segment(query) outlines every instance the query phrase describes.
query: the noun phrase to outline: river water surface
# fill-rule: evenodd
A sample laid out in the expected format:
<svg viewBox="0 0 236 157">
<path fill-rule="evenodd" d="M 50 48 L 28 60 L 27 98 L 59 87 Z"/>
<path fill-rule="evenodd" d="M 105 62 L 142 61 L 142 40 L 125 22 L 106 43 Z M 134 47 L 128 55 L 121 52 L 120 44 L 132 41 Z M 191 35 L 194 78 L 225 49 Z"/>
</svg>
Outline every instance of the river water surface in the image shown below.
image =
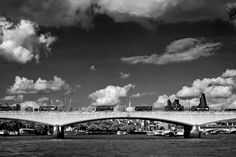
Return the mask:
<svg viewBox="0 0 236 157">
<path fill-rule="evenodd" d="M 78 136 L 69 136 L 64 139 L 54 139 L 50 136 L 30 136 L 0 137 L 0 156 L 30 156 L 28 157 L 36 156 L 34 157 L 41 156 L 95 156 L 108 157 L 112 156 L 119 157 L 127 156 L 136 157 L 142 156 L 149 157 L 167 157 L 171 156 L 176 157 L 183 157 L 181 156 L 192 157 L 199 156 L 204 157 L 215 156 L 236 157 L 236 135 L 213 135 L 205 136 L 200 139 L 190 139 L 163 137 L 150 136 L 142 135 L 126 135 L 122 136 L 112 135 L 80 135 Z"/>
</svg>

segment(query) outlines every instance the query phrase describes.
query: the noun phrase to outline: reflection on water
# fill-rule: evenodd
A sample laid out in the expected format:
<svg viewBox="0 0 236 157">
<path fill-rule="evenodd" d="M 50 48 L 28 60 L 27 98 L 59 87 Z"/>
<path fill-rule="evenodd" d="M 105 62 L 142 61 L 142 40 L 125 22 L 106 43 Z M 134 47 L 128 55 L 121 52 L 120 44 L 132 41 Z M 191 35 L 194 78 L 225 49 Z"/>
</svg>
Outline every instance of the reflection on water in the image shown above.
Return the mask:
<svg viewBox="0 0 236 157">
<path fill-rule="evenodd" d="M 133 156 L 135 157 L 140 156 L 157 157 L 164 156 L 162 157 L 175 156 L 186 156 L 190 157 L 195 156 L 236 156 L 236 135 L 214 135 L 206 136 L 200 139 L 192 139 L 157 137 L 153 136 L 137 135 L 127 135 L 123 136 L 109 135 L 82 135 L 80 136 L 74 136 L 66 137 L 66 139 L 53 139 L 49 136 L 26 136 L 4 137 L 0 137 L 0 156 L 69 156 L 116 156 Z"/>
</svg>

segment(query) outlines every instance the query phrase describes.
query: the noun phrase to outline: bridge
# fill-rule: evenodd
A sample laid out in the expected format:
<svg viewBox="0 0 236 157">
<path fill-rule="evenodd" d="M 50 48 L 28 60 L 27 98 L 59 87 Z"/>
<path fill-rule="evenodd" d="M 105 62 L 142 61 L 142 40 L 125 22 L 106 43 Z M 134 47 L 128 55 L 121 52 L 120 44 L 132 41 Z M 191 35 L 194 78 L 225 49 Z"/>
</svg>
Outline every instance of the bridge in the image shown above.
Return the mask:
<svg viewBox="0 0 236 157">
<path fill-rule="evenodd" d="M 184 126 L 184 138 L 193 137 L 200 137 L 199 125 L 201 125 L 219 121 L 230 120 L 236 119 L 236 112 L 212 112 L 214 111 L 206 112 L 166 112 L 162 111 L 144 112 L 81 112 L 77 111 L 75 112 L 0 112 L 0 119 L 12 119 L 23 120 L 41 123 L 54 126 L 54 134 L 53 132 L 55 138 L 64 138 L 64 126 L 72 124 L 85 122 L 98 120 L 113 119 L 141 119 L 154 120 L 172 123 L 182 125 Z"/>
</svg>

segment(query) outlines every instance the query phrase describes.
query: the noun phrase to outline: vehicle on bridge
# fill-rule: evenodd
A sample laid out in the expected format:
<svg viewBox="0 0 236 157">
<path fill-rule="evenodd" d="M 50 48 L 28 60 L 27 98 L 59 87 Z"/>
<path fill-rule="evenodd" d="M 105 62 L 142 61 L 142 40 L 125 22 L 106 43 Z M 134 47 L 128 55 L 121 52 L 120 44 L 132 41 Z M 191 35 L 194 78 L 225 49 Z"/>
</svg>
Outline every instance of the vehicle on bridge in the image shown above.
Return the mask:
<svg viewBox="0 0 236 157">
<path fill-rule="evenodd" d="M 224 109 L 224 111 L 232 112 L 236 112 L 236 108 L 226 108 L 228 109 Z"/>
<path fill-rule="evenodd" d="M 39 111 L 49 111 L 47 112 L 52 111 L 57 111 L 57 109 L 58 111 L 57 106 L 49 105 L 51 106 L 47 105 L 49 106 L 41 106 L 39 107 Z"/>
<path fill-rule="evenodd" d="M 0 111 L 11 111 L 12 110 L 10 106 L 0 106 Z"/>
<path fill-rule="evenodd" d="M 0 111 L 20 111 L 21 108 L 19 104 L 11 105 L 5 104 L 7 105 L 3 105 L 5 106 L 0 105 Z"/>
<path fill-rule="evenodd" d="M 114 106 L 109 105 L 106 105 L 102 106 L 96 106 L 95 111 L 114 111 Z"/>
<path fill-rule="evenodd" d="M 134 110 L 137 111 L 152 111 L 152 106 L 144 105 L 142 106 L 135 106 Z"/>
<path fill-rule="evenodd" d="M 165 111 L 184 111 L 184 106 L 183 106 L 179 103 L 179 99 L 175 99 L 173 103 L 169 100 L 167 100 L 167 106 L 165 106 Z"/>
<path fill-rule="evenodd" d="M 200 102 L 198 106 L 193 106 L 191 107 L 191 111 L 209 111 L 209 106 L 208 106 L 206 101 L 205 94 L 203 93 L 201 93 Z"/>
<path fill-rule="evenodd" d="M 153 131 L 147 131 L 146 135 L 151 136 L 161 136 L 170 137 L 179 136 L 183 136 L 183 131 L 180 133 L 176 134 L 176 132 L 172 130 L 155 130 Z"/>
</svg>

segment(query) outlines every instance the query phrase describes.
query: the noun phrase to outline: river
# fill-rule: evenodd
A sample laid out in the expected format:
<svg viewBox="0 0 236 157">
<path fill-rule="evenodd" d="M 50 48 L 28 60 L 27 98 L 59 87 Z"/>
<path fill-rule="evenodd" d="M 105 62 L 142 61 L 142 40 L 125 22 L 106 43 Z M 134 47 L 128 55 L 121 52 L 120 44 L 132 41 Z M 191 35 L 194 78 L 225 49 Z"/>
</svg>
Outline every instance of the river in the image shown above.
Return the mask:
<svg viewBox="0 0 236 157">
<path fill-rule="evenodd" d="M 204 136 L 200 139 L 188 139 L 172 137 L 163 137 L 140 135 L 125 135 L 121 136 L 113 135 L 88 135 L 70 136 L 66 136 L 65 139 L 54 139 L 50 136 L 0 136 L 0 156 L 27 156 L 31 157 L 50 156 L 89 156 L 112 157 L 110 156 L 119 157 L 127 156 L 136 157 L 142 156 L 149 157 L 183 157 L 181 156 L 192 157 L 198 156 L 205 157 L 215 156 L 236 157 L 236 137 L 235 133 L 230 135 L 212 135 Z"/>
</svg>

